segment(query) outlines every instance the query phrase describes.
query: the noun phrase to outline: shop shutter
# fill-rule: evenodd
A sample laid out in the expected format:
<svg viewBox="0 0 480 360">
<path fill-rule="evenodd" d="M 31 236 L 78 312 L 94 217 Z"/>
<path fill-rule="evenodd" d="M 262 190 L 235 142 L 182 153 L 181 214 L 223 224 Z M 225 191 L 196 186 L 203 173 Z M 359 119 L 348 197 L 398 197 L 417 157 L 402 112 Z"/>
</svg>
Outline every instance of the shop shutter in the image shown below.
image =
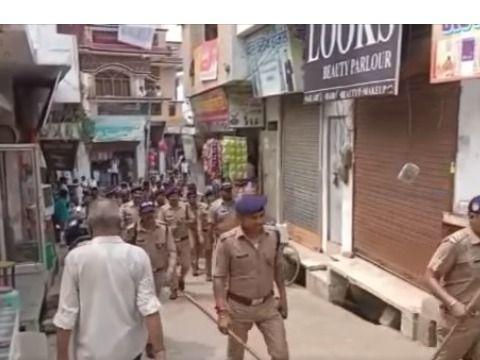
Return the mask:
<svg viewBox="0 0 480 360">
<path fill-rule="evenodd" d="M 395 273 L 420 286 L 427 263 L 442 237 L 442 212 L 451 210 L 453 195 L 453 176 L 451 172 L 451 165 L 455 158 L 457 140 L 458 112 L 460 89 L 459 83 L 453 83 L 433 85 L 428 83 L 428 76 L 409 80 L 407 92 L 405 84 L 398 97 L 358 99 L 355 106 L 354 223 L 354 249 L 357 254 Z M 406 161 L 418 164 L 421 170 L 419 176 L 413 184 L 404 184 L 397 179 L 397 175 Z"/>
<path fill-rule="evenodd" d="M 320 113 L 318 105 L 305 105 L 301 96 L 291 95 L 283 98 L 282 142 L 283 206 L 284 221 L 317 234 L 320 234 L 320 197 L 319 150 L 319 135 Z"/>
</svg>

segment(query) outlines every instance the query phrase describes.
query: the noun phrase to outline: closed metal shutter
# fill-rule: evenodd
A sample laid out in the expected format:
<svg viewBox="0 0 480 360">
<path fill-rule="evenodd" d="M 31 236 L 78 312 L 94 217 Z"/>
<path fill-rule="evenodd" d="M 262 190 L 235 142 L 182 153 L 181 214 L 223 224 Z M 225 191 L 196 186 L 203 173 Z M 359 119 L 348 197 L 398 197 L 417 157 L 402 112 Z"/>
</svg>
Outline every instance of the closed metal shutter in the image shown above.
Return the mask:
<svg viewBox="0 0 480 360">
<path fill-rule="evenodd" d="M 374 99 L 359 99 L 355 106 L 355 132 L 354 205 L 354 249 L 357 254 L 421 286 L 426 265 L 442 237 L 442 212 L 451 210 L 453 194 L 453 176 L 450 169 L 456 153 L 459 98 L 460 92 L 459 83 L 430 85 L 426 76 L 421 79 L 409 80 L 410 96 L 403 88 L 399 96 Z M 397 180 L 397 175 L 405 162 L 413 162 L 420 167 L 420 175 L 413 184 L 405 184 Z"/>
<path fill-rule="evenodd" d="M 295 96 L 291 95 L 283 98 L 282 142 L 283 206 L 284 221 L 320 235 L 320 187 L 321 181 L 319 171 L 320 162 L 319 155 L 319 105 L 304 105 L 302 96 Z"/>
</svg>

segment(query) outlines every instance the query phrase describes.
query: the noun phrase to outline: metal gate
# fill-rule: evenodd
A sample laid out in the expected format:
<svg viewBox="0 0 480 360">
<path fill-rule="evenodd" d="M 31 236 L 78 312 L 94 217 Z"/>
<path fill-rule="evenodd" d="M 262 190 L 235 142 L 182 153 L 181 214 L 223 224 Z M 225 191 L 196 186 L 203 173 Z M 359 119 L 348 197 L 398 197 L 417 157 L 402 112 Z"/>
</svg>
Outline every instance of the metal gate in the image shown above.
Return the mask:
<svg viewBox="0 0 480 360">
<path fill-rule="evenodd" d="M 282 141 L 282 175 L 283 197 L 283 215 L 286 222 L 310 231 L 316 234 L 320 234 L 321 213 L 320 198 L 321 184 L 319 146 L 319 134 L 320 122 L 318 105 L 304 105 L 302 96 L 295 96 L 291 95 L 283 98 Z"/>
</svg>

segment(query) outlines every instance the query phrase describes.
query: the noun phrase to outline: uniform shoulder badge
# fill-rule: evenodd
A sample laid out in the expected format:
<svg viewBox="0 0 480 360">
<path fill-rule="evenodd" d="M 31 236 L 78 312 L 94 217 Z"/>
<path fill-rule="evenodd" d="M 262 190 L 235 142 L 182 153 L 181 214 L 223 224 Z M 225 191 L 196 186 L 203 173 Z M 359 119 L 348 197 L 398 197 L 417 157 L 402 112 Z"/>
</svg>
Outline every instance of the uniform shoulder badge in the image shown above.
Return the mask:
<svg viewBox="0 0 480 360">
<path fill-rule="evenodd" d="M 468 229 L 463 229 L 454 233 L 447 237 L 447 241 L 454 244 L 458 244 L 468 239 Z"/>
</svg>

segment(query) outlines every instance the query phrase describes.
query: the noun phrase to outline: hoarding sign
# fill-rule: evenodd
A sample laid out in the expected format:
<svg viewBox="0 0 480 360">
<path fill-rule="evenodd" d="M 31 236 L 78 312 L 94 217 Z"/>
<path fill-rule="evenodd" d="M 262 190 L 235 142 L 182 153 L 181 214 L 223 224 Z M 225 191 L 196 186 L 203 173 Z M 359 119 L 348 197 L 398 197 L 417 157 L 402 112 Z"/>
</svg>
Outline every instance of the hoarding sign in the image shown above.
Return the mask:
<svg viewBox="0 0 480 360">
<path fill-rule="evenodd" d="M 222 88 L 218 88 L 196 96 L 191 99 L 191 103 L 195 119 L 198 122 L 227 122 L 228 116 L 228 104 L 225 92 Z"/>
<path fill-rule="evenodd" d="M 307 45 L 306 62 L 304 66 L 304 79 L 305 101 L 312 102 L 353 98 L 368 96 L 385 95 L 396 95 L 398 91 L 402 27 L 398 24 L 338 24 L 330 25 L 326 24 L 316 25 L 312 24 L 307 27 Z"/>
<path fill-rule="evenodd" d="M 195 62 L 199 62 L 199 68 L 200 70 L 199 77 L 202 82 L 208 81 L 212 81 L 217 79 L 218 66 L 218 39 L 207 41 L 201 44 L 194 52 Z"/>
<path fill-rule="evenodd" d="M 303 86 L 300 67 L 303 49 L 303 43 L 291 34 L 287 25 L 269 25 L 257 31 L 246 38 L 246 48 L 248 63 L 254 94 L 257 97 L 263 97 L 298 91 L 302 90 Z"/>
<path fill-rule="evenodd" d="M 441 24 L 432 26 L 432 42 L 430 78 L 432 83 L 436 83 L 452 81 L 457 81 L 463 79 L 480 77 L 480 24 Z"/>
<path fill-rule="evenodd" d="M 228 93 L 229 113 L 229 125 L 233 128 L 245 128 L 264 127 L 264 121 L 263 104 L 262 99 L 254 98 L 252 91 L 248 91 L 241 89 L 233 89 Z"/>
</svg>

